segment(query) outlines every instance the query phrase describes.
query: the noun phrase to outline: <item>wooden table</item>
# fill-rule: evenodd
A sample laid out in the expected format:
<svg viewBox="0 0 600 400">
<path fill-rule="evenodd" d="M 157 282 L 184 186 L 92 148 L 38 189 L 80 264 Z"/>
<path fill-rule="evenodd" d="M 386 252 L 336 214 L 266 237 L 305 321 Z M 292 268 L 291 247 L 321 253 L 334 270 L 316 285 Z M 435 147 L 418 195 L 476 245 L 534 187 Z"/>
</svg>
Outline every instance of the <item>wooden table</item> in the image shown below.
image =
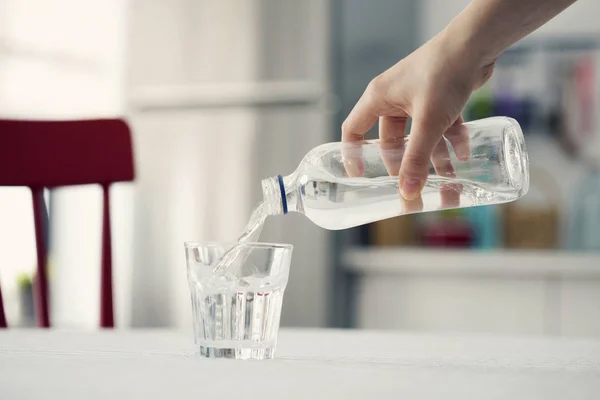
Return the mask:
<svg viewBox="0 0 600 400">
<path fill-rule="evenodd" d="M 0 331 L 0 399 L 171 399 L 386 399 L 511 399 L 600 399 L 600 341 L 525 337 L 517 338 L 413 334 L 359 331 L 315 330 L 282 330 L 275 361 L 247 361 L 202 359 L 194 354 L 190 333 L 156 330 L 122 330 L 98 332 L 76 332 L 25 330 Z"/>
</svg>

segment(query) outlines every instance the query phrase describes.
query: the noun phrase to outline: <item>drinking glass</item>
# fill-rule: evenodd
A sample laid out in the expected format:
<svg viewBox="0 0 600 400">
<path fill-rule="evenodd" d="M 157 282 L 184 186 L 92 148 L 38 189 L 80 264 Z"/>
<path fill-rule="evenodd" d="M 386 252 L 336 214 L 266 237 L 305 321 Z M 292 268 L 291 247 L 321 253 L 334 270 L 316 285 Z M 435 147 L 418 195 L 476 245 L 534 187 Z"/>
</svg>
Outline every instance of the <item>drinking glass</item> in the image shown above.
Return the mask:
<svg viewBox="0 0 600 400">
<path fill-rule="evenodd" d="M 274 358 L 284 293 L 287 283 L 293 246 L 288 244 L 252 243 L 239 243 L 235 246 L 242 246 L 241 257 L 236 260 L 237 264 L 228 268 L 226 273 L 214 272 L 214 264 L 232 245 L 209 243 L 199 243 L 187 242 L 185 245 L 188 281 L 190 289 L 193 314 L 193 329 L 195 344 L 201 356 L 212 358 L 225 358 L 262 360 Z"/>
</svg>

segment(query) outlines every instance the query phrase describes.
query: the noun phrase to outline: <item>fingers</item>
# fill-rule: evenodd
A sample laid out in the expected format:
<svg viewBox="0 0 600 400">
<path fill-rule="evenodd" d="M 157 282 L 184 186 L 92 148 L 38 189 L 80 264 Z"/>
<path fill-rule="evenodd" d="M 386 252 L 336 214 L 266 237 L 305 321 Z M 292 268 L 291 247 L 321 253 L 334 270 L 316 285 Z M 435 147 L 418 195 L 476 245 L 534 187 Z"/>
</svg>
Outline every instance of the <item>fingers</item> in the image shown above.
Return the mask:
<svg viewBox="0 0 600 400">
<path fill-rule="evenodd" d="M 414 199 L 410 200 L 407 200 L 402 197 L 401 196 L 402 214 L 407 214 L 421 212 L 423 209 L 424 205 L 422 197 L 418 194 Z"/>
<path fill-rule="evenodd" d="M 446 124 L 442 122 L 429 119 L 422 114 L 413 118 L 413 124 L 405 153 L 402 162 L 400 172 L 400 190 L 401 194 L 405 199 L 410 200 L 414 199 L 421 191 L 429 174 L 430 164 L 430 158 L 434 150 L 450 123 Z"/>
<path fill-rule="evenodd" d="M 464 123 L 462 116 L 457 119 L 457 121 L 449 127 L 444 134 L 444 135 L 450 142 L 458 159 L 461 161 L 468 161 L 471 151 L 470 146 L 470 142 L 468 134 L 468 130 Z"/>
<path fill-rule="evenodd" d="M 362 147 L 363 142 L 362 140 L 358 142 L 343 142 L 341 151 L 342 153 L 344 167 L 348 176 L 351 177 L 360 177 L 364 175 L 364 167 Z"/>
<path fill-rule="evenodd" d="M 398 176 L 404 151 L 405 143 L 405 134 L 407 122 L 407 117 L 394 117 L 384 116 L 379 119 L 380 152 L 387 171 L 390 176 Z"/>
<path fill-rule="evenodd" d="M 432 153 L 431 160 L 435 171 L 437 175 L 446 178 L 455 178 L 456 176 L 454 168 L 451 162 L 448 146 L 448 144 L 444 138 L 442 137 L 438 142 Z"/>
<path fill-rule="evenodd" d="M 342 125 L 342 142 L 353 142 L 362 140 L 366 132 L 370 130 L 378 120 L 378 109 L 380 84 L 376 77 L 369 85 L 346 119 Z"/>
<path fill-rule="evenodd" d="M 451 145 L 458 159 L 462 161 L 467 161 L 470 156 L 470 146 L 467 128 L 463 124 L 465 123 L 461 115 L 446 131 L 443 138 L 439 141 L 432 155 L 432 162 L 437 175 L 446 178 L 455 178 L 456 174 L 450 158 L 449 145 Z M 447 182 L 442 184 L 440 188 L 441 204 L 440 209 L 445 209 L 456 208 L 460 206 L 460 196 L 462 192 L 462 184 Z"/>
<path fill-rule="evenodd" d="M 433 152 L 431 159 L 433 165 L 436 173 L 438 176 L 451 179 L 456 177 L 454 166 L 452 164 L 449 151 L 449 144 L 443 136 L 438 142 Z M 440 187 L 441 205 L 440 209 L 455 208 L 460 205 L 460 195 L 462 188 L 462 186 L 458 184 L 445 182 Z"/>
<path fill-rule="evenodd" d="M 375 92 L 375 79 L 367 88 L 342 125 L 342 153 L 344 166 L 349 177 L 358 177 L 364 175 L 364 164 L 362 158 L 362 149 L 360 144 L 363 140 L 366 133 L 371 129 L 378 119 L 376 103 L 378 98 Z"/>
<path fill-rule="evenodd" d="M 462 185 L 457 183 L 445 183 L 440 187 L 441 205 L 440 209 L 447 209 L 456 208 L 460 206 L 460 195 L 462 192 Z"/>
</svg>

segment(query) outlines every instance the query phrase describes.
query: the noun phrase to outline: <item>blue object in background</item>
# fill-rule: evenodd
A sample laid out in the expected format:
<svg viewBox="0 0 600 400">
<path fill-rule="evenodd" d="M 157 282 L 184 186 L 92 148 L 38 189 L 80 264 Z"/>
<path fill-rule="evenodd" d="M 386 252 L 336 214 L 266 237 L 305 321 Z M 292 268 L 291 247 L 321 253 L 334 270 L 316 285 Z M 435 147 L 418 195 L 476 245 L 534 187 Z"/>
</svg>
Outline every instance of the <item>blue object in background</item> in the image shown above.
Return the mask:
<svg viewBox="0 0 600 400">
<path fill-rule="evenodd" d="M 500 212 L 497 206 L 479 206 L 475 207 L 466 208 L 465 212 L 475 233 L 473 247 L 480 249 L 494 249 L 499 247 L 502 245 L 501 238 Z"/>
</svg>

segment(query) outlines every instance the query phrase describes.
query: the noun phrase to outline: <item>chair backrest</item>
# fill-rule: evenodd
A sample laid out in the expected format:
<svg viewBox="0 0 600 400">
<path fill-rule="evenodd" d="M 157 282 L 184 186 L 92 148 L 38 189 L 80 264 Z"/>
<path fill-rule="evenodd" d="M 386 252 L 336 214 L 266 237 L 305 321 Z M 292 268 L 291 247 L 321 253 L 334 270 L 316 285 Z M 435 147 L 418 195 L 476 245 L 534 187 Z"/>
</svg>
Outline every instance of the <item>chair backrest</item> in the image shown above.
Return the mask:
<svg viewBox="0 0 600 400">
<path fill-rule="evenodd" d="M 60 121 L 34 121 L 0 120 L 0 186 L 52 187 L 85 184 L 108 184 L 121 181 L 131 181 L 134 177 L 134 169 L 130 131 L 125 121 L 116 119 L 104 120 Z"/>
<path fill-rule="evenodd" d="M 63 186 L 87 184 L 100 184 L 103 189 L 103 229 L 102 240 L 100 325 L 105 328 L 114 326 L 112 291 L 112 270 L 109 193 L 109 185 L 115 182 L 134 181 L 134 164 L 131 134 L 127 123 L 121 119 L 95 119 L 89 120 L 58 121 L 0 120 L 0 186 L 26 186 L 32 189 L 32 193 L 38 265 L 36 280 L 36 311 L 38 326 L 50 327 L 46 272 L 46 257 L 47 249 L 45 238 L 43 189 Z M 7 326 L 0 291 L 0 327 Z"/>
</svg>

